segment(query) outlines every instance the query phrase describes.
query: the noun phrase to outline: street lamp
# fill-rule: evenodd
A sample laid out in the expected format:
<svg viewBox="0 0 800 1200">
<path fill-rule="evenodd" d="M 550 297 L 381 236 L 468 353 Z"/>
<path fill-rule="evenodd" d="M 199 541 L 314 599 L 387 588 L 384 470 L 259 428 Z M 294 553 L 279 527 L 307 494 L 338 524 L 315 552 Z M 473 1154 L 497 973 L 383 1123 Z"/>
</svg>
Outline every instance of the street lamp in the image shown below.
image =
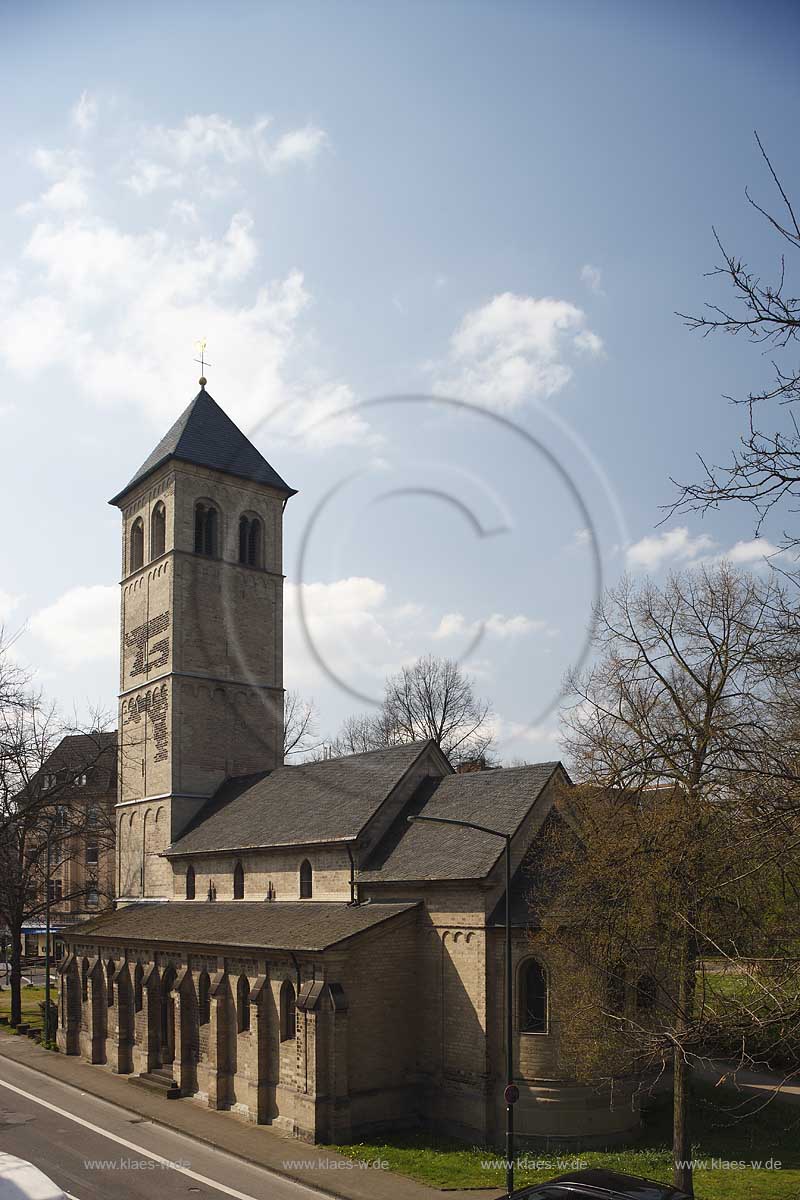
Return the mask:
<svg viewBox="0 0 800 1200">
<path fill-rule="evenodd" d="M 506 1104 L 506 1192 L 509 1197 L 514 1189 L 514 1133 L 513 1106 L 518 1098 L 519 1093 L 513 1079 L 513 1007 L 510 902 L 511 878 L 511 835 L 473 822 L 450 818 L 418 815 L 406 818 L 410 823 L 420 821 L 470 828 L 502 839 L 505 844 L 505 965 L 506 987 L 506 1086 L 504 1090 L 504 1097 Z"/>
</svg>

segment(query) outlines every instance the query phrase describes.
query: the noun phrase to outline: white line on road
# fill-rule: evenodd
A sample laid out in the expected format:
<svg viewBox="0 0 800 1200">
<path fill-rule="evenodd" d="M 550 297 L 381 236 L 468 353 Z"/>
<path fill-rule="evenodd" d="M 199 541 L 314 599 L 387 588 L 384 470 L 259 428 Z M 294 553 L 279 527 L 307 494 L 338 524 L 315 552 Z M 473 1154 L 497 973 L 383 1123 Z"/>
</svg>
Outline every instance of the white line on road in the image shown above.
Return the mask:
<svg viewBox="0 0 800 1200">
<path fill-rule="evenodd" d="M 182 1166 L 148 1149 L 110 1132 L 82 1118 L 1 1079 L 1 1086 L 72 1121 L 93 1132 L 139 1154 L 146 1159 L 150 1159 L 237 1200 L 256 1200 L 256 1198 Z M 320 1196 L 319 1192 L 291 1179 L 285 1181 L 315 1196 Z M 264 1168 L 256 1168 L 264 1170 L 268 1174 L 275 1174 L 278 1179 L 282 1177 Z"/>
</svg>

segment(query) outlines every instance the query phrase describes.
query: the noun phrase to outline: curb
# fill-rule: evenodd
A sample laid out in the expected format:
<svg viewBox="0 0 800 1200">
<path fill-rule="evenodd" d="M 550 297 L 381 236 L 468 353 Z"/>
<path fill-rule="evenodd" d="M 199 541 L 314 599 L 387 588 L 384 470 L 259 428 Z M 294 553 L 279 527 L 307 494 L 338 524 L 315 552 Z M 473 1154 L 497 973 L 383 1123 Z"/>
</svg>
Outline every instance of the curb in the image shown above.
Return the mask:
<svg viewBox="0 0 800 1200">
<path fill-rule="evenodd" d="M 198 1142 L 209 1148 L 224 1154 L 244 1164 L 328 1196 L 335 1200 L 356 1200 L 352 1193 L 340 1191 L 273 1166 L 268 1166 L 235 1150 L 231 1150 L 203 1134 L 188 1133 L 158 1116 L 152 1116 L 148 1114 L 145 1119 L 154 1125 Z M 0 1059 L 5 1058 L 19 1066 L 26 1067 L 48 1078 L 117 1108 L 136 1117 L 146 1116 L 141 1111 L 116 1100 L 108 1100 L 78 1083 L 70 1082 L 50 1073 L 44 1066 L 34 1062 L 23 1062 L 12 1056 L 5 1056 L 1 1044 L 7 1039 L 0 1033 Z M 396 1175 L 392 1172 L 386 1172 L 391 1176 L 400 1179 L 428 1192 L 431 1197 L 450 1197 L 455 1192 L 467 1190 L 476 1192 L 496 1192 L 494 1188 L 480 1189 L 436 1189 L 405 1176 Z M 339 1154 L 335 1151 L 328 1151 L 329 1155 Z M 6 1037 L 16 1036 L 7 1032 Z M 304 1146 L 304 1142 L 298 1142 L 298 1146 Z M 28 1039 L 22 1038 L 24 1044 Z M 337 1156 L 346 1159 L 344 1155 Z"/>
</svg>

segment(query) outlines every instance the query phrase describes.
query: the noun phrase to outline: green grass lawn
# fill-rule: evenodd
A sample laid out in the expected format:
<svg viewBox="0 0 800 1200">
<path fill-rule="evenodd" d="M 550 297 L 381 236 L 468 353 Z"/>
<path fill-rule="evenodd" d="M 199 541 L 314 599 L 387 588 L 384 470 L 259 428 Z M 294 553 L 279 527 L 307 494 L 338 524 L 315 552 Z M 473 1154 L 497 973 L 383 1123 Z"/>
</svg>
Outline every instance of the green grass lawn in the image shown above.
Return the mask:
<svg viewBox="0 0 800 1200">
<path fill-rule="evenodd" d="M 742 1095 L 727 1089 L 698 1087 L 696 1094 L 693 1159 L 707 1161 L 707 1167 L 696 1170 L 695 1189 L 698 1200 L 797 1200 L 800 1195 L 800 1108 L 776 1102 L 760 1111 L 742 1115 Z M 417 1133 L 382 1141 L 331 1147 L 340 1153 L 363 1162 L 384 1159 L 391 1170 L 438 1188 L 502 1188 L 505 1180 L 503 1166 L 487 1167 L 487 1160 L 502 1158 L 502 1153 L 431 1138 Z M 520 1155 L 521 1164 L 515 1175 L 516 1186 L 543 1181 L 575 1168 L 576 1160 L 587 1166 L 602 1166 L 669 1182 L 671 1178 L 671 1099 L 666 1097 L 653 1104 L 646 1116 L 644 1131 L 634 1147 L 605 1151 L 527 1151 Z M 711 1164 L 712 1159 L 729 1162 L 779 1160 L 781 1169 L 726 1169 Z M 536 1159 L 542 1166 L 531 1166 Z"/>
<path fill-rule="evenodd" d="M 40 987 L 23 986 L 21 991 L 22 1005 L 22 1019 L 32 1027 L 41 1029 L 43 1025 L 42 1014 L 38 1004 L 44 1001 L 45 989 Z M 4 987 L 0 993 L 0 1015 L 10 1016 L 11 1006 L 11 993 L 10 988 Z M 54 1001 L 57 997 L 56 990 L 51 987 L 51 997 Z"/>
</svg>

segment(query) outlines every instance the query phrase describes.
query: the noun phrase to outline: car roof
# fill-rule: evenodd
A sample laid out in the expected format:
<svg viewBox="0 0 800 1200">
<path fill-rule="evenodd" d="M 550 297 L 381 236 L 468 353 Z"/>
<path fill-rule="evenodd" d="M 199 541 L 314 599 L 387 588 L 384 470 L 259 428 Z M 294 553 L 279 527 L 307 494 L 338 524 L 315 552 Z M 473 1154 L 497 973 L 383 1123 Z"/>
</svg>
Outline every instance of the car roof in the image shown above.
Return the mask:
<svg viewBox="0 0 800 1200">
<path fill-rule="evenodd" d="M 589 1168 L 560 1176 L 556 1179 L 547 1181 L 548 1184 L 569 1184 L 573 1183 L 587 1185 L 605 1192 L 616 1193 L 631 1200 L 683 1200 L 685 1194 L 664 1183 L 600 1168 Z"/>
<path fill-rule="evenodd" d="M 61 1189 L 35 1165 L 12 1154 L 0 1152 L 0 1200 L 67 1200 L 66 1193 Z"/>
</svg>

